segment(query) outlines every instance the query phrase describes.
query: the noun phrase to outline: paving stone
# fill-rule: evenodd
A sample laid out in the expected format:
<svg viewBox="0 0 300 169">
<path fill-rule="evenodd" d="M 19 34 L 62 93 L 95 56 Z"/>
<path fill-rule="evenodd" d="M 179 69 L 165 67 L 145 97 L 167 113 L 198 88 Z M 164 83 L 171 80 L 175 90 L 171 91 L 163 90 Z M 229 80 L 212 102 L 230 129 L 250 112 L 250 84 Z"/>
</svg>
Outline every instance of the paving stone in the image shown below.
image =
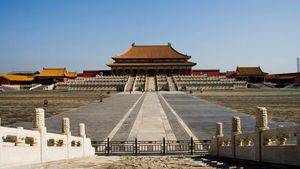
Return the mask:
<svg viewBox="0 0 300 169">
<path fill-rule="evenodd" d="M 69 117 L 70 119 L 71 129 L 72 135 L 78 135 L 79 123 L 85 123 L 86 127 L 86 132 L 87 136 L 94 140 L 101 141 L 99 140 L 104 140 L 117 124 L 123 117 L 138 99 L 142 94 L 116 94 L 104 99 L 102 103 L 96 102 L 90 104 L 85 106 L 80 107 L 72 111 L 60 114 L 46 119 L 46 124 L 48 132 L 61 133 L 61 121 L 63 117 Z M 32 128 L 33 124 L 32 122 L 23 123 L 15 124 L 17 126 L 24 126 L 24 128 Z"/>
<path fill-rule="evenodd" d="M 185 94 L 170 94 L 164 93 L 163 96 L 166 100 L 177 113 L 183 120 L 186 124 L 199 139 L 211 139 L 215 132 L 215 122 L 222 122 L 223 126 L 224 134 L 229 136 L 231 132 L 231 126 L 232 116 L 238 116 L 241 118 L 242 128 L 242 132 L 250 132 L 254 131 L 255 121 L 254 117 L 246 114 L 236 112 L 222 106 L 208 102 L 208 101 L 201 99 Z M 281 126 L 288 126 L 288 123 L 270 123 L 270 128 L 273 128 Z"/>
<path fill-rule="evenodd" d="M 129 135 L 133 125 L 136 119 L 138 113 L 141 107 L 145 97 L 145 94 L 139 101 L 132 111 L 128 117 L 124 122 L 122 126 L 117 132 L 113 138 L 112 141 L 123 141 L 127 140 L 127 139 Z"/>
<path fill-rule="evenodd" d="M 164 110 L 169 122 L 172 129 L 174 133 L 177 140 L 189 140 L 190 138 L 190 136 L 188 134 L 181 125 L 178 121 L 174 114 L 171 111 L 164 101 L 163 101 L 161 97 L 159 97 L 160 102 Z"/>
</svg>

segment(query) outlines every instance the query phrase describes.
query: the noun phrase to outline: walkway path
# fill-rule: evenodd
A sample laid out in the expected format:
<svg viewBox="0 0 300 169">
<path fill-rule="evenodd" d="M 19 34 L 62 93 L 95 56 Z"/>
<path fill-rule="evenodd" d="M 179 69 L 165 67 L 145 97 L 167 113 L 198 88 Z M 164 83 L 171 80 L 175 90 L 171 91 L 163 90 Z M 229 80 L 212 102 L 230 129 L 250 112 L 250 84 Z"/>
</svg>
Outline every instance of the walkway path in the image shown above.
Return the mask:
<svg viewBox="0 0 300 169">
<path fill-rule="evenodd" d="M 150 92 L 148 93 L 147 93 L 143 103 L 132 128 L 128 138 L 129 141 L 133 141 L 136 137 L 138 140 L 149 141 L 162 140 L 163 136 L 164 137 L 168 140 L 176 140 L 176 138 L 172 130 L 166 115 L 161 104 L 157 94 L 155 93 Z"/>
<path fill-rule="evenodd" d="M 116 94 L 104 99 L 102 103 L 96 102 L 78 108 L 72 111 L 59 114 L 46 119 L 46 124 L 48 132 L 61 133 L 61 121 L 63 117 L 70 117 L 71 129 L 72 135 L 78 135 L 78 126 L 81 122 L 86 124 L 86 128 L 87 136 L 93 140 L 105 140 L 110 133 L 124 116 L 133 106 L 141 96 L 141 94 Z M 24 123 L 14 124 L 14 126 L 24 126 L 24 128 L 32 128 L 33 125 L 32 122 L 28 122 Z M 47 115 L 47 108 L 44 113 Z"/>
<path fill-rule="evenodd" d="M 232 116 L 238 116 L 241 118 L 242 128 L 242 132 L 247 132 L 254 131 L 255 121 L 254 117 L 246 114 L 236 112 L 222 106 L 208 102 L 208 101 L 194 97 L 190 95 L 184 94 L 170 94 L 164 93 L 162 94 L 171 107 L 185 123 L 191 131 L 195 134 L 198 139 L 210 139 L 215 133 L 215 122 L 222 122 L 223 126 L 224 134 L 229 136 L 231 131 L 231 126 Z M 269 124 L 270 128 L 273 128 L 281 126 L 291 126 L 287 123 L 273 123 L 275 122 Z"/>
<path fill-rule="evenodd" d="M 61 121 L 63 117 L 70 117 L 72 135 L 78 135 L 78 124 L 81 122 L 85 123 L 87 128 L 87 136 L 96 141 L 101 141 L 109 137 L 113 140 L 123 141 L 128 140 L 134 140 L 137 136 L 137 139 L 147 141 L 162 140 L 164 136 L 167 140 L 187 140 L 191 137 L 202 139 L 211 139 L 215 132 L 215 123 L 221 121 L 224 125 L 224 134 L 230 134 L 232 116 L 236 115 L 241 117 L 242 127 L 243 132 L 254 131 L 255 119 L 251 116 L 244 114 L 235 112 L 229 109 L 189 95 L 179 92 L 160 92 L 160 96 L 155 92 L 147 92 L 143 94 L 136 92 L 137 94 L 122 93 L 113 95 L 105 99 L 102 103 L 96 102 L 81 107 L 70 112 L 63 113 L 46 119 L 46 125 L 49 132 L 61 133 Z M 25 128 L 32 128 L 32 122 L 15 124 L 14 127 L 21 126 Z M 285 126 L 287 124 L 279 123 L 270 123 L 271 128 L 277 127 L 281 125 Z"/>
</svg>

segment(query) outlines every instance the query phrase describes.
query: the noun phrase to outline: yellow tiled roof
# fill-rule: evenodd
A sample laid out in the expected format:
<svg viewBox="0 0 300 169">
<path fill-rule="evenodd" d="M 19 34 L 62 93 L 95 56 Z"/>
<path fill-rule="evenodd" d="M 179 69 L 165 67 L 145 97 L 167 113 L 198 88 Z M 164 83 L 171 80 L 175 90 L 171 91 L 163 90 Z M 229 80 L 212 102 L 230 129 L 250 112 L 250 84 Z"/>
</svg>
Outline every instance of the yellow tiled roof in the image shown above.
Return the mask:
<svg viewBox="0 0 300 169">
<path fill-rule="evenodd" d="M 112 58 L 117 59 L 137 59 L 135 58 L 150 59 L 158 58 L 167 59 L 188 59 L 191 57 L 190 56 L 183 54 L 175 50 L 170 44 L 166 45 L 135 45 L 133 44 L 126 52 L 119 54 L 118 54 Z"/>
<path fill-rule="evenodd" d="M 77 77 L 77 72 L 67 72 L 67 76 L 71 78 L 73 78 Z"/>
<path fill-rule="evenodd" d="M 39 72 L 41 73 L 37 76 L 46 77 L 63 77 L 67 76 L 67 72 L 66 68 L 44 68 Z"/>
<path fill-rule="evenodd" d="M 30 76 L 18 75 L 7 74 L 3 74 L 1 75 L 0 76 L 1 77 L 2 77 L 10 81 L 32 81 L 34 80 L 34 76 Z"/>
</svg>

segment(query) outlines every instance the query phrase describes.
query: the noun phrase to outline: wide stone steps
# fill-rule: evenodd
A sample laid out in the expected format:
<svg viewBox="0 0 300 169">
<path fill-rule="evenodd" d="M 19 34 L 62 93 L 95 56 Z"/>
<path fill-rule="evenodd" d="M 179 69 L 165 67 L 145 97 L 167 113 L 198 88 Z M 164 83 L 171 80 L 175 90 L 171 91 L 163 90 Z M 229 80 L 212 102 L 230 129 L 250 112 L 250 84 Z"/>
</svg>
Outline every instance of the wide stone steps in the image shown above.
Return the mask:
<svg viewBox="0 0 300 169">
<path fill-rule="evenodd" d="M 167 77 L 168 87 L 169 85 L 169 91 L 177 91 L 176 86 L 174 82 L 172 77 Z"/>
</svg>

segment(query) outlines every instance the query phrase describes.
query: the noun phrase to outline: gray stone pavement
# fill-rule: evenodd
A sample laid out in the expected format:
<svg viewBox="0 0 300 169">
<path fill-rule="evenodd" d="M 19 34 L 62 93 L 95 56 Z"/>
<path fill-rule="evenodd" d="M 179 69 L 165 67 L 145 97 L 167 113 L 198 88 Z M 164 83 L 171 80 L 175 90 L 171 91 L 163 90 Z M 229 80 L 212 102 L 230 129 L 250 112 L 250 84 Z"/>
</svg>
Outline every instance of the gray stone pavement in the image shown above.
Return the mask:
<svg viewBox="0 0 300 169">
<path fill-rule="evenodd" d="M 128 139 L 130 141 L 134 141 L 135 137 L 139 140 L 146 141 L 155 141 L 162 140 L 164 136 L 167 140 L 176 140 L 176 138 L 170 125 L 166 115 L 159 100 L 158 95 L 156 92 L 147 92 L 145 98 L 131 130 Z"/>
<path fill-rule="evenodd" d="M 78 135 L 78 129 L 79 123 L 86 123 L 86 130 L 87 136 L 94 140 L 104 140 L 113 129 L 123 117 L 139 98 L 141 94 L 116 94 L 104 99 L 102 103 L 96 102 L 90 104 L 85 106 L 80 107 L 72 111 L 53 116 L 46 119 L 47 132 L 61 133 L 61 122 L 63 117 L 69 117 L 70 119 L 71 129 L 72 135 Z M 15 126 L 24 126 L 24 128 L 32 128 L 33 124 L 32 122 L 23 123 L 15 124 Z"/>
<path fill-rule="evenodd" d="M 112 139 L 114 141 L 122 141 L 127 140 L 128 137 L 134 123 L 138 113 L 141 107 L 143 102 L 146 95 L 143 95 L 143 96 L 139 101 L 135 107 L 133 109 L 128 117 L 127 117 L 122 126 L 117 132 Z"/>
<path fill-rule="evenodd" d="M 171 106 L 183 120 L 196 136 L 200 139 L 210 139 L 215 133 L 215 122 L 223 122 L 224 134 L 229 135 L 231 131 L 231 124 L 232 116 L 239 116 L 241 119 L 242 127 L 242 131 L 245 132 L 254 131 L 255 121 L 254 117 L 244 114 L 235 112 L 222 106 L 211 103 L 205 100 L 201 99 L 185 94 L 170 94 L 164 93 L 163 96 Z M 286 123 L 271 123 L 270 126 L 272 128 L 288 125 L 290 125 Z"/>
<path fill-rule="evenodd" d="M 190 138 L 190 137 L 183 127 L 182 126 L 178 121 L 174 114 L 171 111 L 164 101 L 162 99 L 160 95 L 159 98 L 159 99 L 162 106 L 169 121 L 171 127 L 174 133 L 177 140 L 189 140 Z"/>
<path fill-rule="evenodd" d="M 224 126 L 224 134 L 230 134 L 232 116 L 237 116 L 241 117 L 242 127 L 243 132 L 254 131 L 255 120 L 253 117 L 245 114 L 235 112 L 229 109 L 183 93 L 162 92 L 160 93 L 176 113 L 174 114 L 160 96 L 155 93 L 151 93 L 156 97 L 151 97 L 152 101 L 149 100 L 145 103 L 145 97 L 149 94 L 147 93 L 138 101 L 142 94 L 128 94 L 124 93 L 112 95 L 111 97 L 105 99 L 102 103 L 96 102 L 83 106 L 72 111 L 60 114 L 46 119 L 46 125 L 49 132 L 57 133 L 61 133 L 61 121 L 63 117 L 70 117 L 72 135 L 78 135 L 78 126 L 81 122 L 86 124 L 86 128 L 87 136 L 94 140 L 100 141 L 105 139 L 114 129 L 121 120 L 124 121 L 116 131 L 112 139 L 120 141 L 124 141 L 128 139 L 136 121 L 139 113 L 140 113 L 140 122 L 141 131 L 144 131 L 143 138 L 145 134 L 148 140 L 162 136 L 157 133 L 163 132 L 165 134 L 171 133 L 178 140 L 189 139 L 190 135 L 186 129 L 181 124 L 175 116 L 179 116 L 186 125 L 198 139 L 210 139 L 215 133 L 215 122 L 223 122 Z M 25 128 L 32 128 L 32 122 L 27 123 L 22 123 L 14 124 L 15 127 L 22 126 Z M 271 128 L 282 126 L 291 126 L 291 124 L 285 123 L 270 123 Z M 139 127 L 135 131 L 135 135 L 140 131 Z M 141 112 L 142 106 L 143 108 L 143 112 Z M 129 116 L 124 116 L 129 113 Z M 133 107 L 136 102 L 137 104 Z"/>
</svg>

